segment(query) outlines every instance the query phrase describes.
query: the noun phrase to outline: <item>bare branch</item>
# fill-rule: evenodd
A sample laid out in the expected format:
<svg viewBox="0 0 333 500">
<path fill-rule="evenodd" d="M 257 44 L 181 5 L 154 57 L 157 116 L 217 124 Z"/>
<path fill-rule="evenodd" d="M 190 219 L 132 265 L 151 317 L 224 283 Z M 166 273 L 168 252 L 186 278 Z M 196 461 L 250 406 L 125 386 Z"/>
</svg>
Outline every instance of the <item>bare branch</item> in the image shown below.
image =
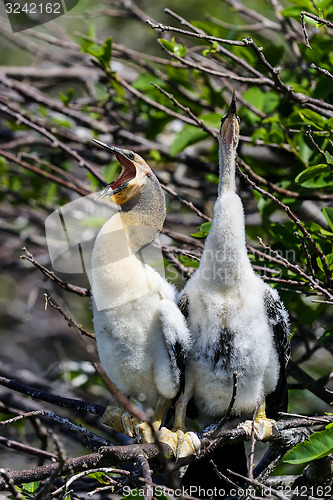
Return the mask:
<svg viewBox="0 0 333 500">
<path fill-rule="evenodd" d="M 91 290 L 80 287 L 69 283 L 64 281 L 60 278 L 54 274 L 54 272 L 49 270 L 36 261 L 32 254 L 24 247 L 25 255 L 20 256 L 21 259 L 26 260 L 30 262 L 36 267 L 46 276 L 52 281 L 54 282 L 62 288 L 68 291 L 76 294 L 83 297 L 91 297 Z"/>
</svg>

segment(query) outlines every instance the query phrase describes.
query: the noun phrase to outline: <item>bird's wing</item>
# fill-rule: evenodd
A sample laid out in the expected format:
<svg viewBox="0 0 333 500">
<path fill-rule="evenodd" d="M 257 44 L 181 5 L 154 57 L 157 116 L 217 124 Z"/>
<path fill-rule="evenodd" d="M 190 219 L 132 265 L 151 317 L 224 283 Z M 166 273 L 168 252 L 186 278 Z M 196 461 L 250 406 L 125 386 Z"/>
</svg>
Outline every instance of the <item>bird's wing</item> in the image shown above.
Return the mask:
<svg viewBox="0 0 333 500">
<path fill-rule="evenodd" d="M 175 367 L 175 369 L 179 371 L 179 393 L 183 392 L 185 387 L 185 369 L 187 352 L 190 347 L 190 334 L 184 316 L 175 302 L 168 299 L 161 300 L 160 311 L 160 317 L 165 343 L 169 354 L 171 365 Z"/>
<path fill-rule="evenodd" d="M 279 367 L 279 376 L 276 388 L 273 392 L 266 396 L 266 414 L 268 418 L 278 418 L 278 413 L 287 411 L 288 399 L 286 371 L 286 367 L 290 357 L 290 344 L 289 339 L 290 331 L 288 315 L 284 306 L 275 290 L 268 287 L 264 293 L 264 302 L 269 322 L 273 330 L 273 334 L 274 342 L 278 357 Z"/>
<path fill-rule="evenodd" d="M 188 294 L 187 296 L 184 292 L 180 297 L 178 301 L 178 306 L 181 312 L 186 319 L 188 318 L 189 310 L 189 303 Z"/>
</svg>

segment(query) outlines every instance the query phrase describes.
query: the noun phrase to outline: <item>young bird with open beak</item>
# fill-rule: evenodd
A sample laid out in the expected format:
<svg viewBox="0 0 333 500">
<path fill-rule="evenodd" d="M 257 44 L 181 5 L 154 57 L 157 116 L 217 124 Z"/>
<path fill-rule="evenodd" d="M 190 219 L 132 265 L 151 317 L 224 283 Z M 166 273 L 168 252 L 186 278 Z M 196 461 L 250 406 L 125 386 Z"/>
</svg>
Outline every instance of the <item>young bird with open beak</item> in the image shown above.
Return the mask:
<svg viewBox="0 0 333 500">
<path fill-rule="evenodd" d="M 107 375 L 122 393 L 134 399 L 146 410 L 154 409 L 154 426 L 156 430 L 160 428 L 164 412 L 183 388 L 183 371 L 184 359 L 190 348 L 190 335 L 185 320 L 176 303 L 175 288 L 142 259 L 142 250 L 156 238 L 162 228 L 166 214 L 164 194 L 156 177 L 144 159 L 134 152 L 94 141 L 100 146 L 115 154 L 122 168 L 119 177 L 106 187 L 99 197 L 110 196 L 113 201 L 119 205 L 120 210 L 107 221 L 99 232 L 94 245 L 92 257 L 92 282 L 94 325 L 100 360 Z M 110 406 L 102 418 L 103 422 L 131 436 L 137 434 L 142 441 L 152 441 L 150 429 L 146 423 L 140 423 L 121 408 Z M 171 445 L 176 456 L 183 456 L 195 451 L 198 444 L 196 434 L 184 433 L 184 429 L 177 428 L 172 432 L 164 428 L 159 431 L 160 439 Z"/>
</svg>

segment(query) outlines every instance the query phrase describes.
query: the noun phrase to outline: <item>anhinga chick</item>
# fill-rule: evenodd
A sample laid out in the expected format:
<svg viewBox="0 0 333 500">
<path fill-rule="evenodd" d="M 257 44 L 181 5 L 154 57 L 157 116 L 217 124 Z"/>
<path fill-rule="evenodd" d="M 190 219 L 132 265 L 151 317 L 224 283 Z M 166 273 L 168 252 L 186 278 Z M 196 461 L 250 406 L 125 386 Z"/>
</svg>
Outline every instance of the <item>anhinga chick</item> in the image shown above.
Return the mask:
<svg viewBox="0 0 333 500">
<path fill-rule="evenodd" d="M 119 177 L 106 187 L 99 197 L 110 196 L 122 209 L 110 218 L 98 233 L 92 253 L 92 282 L 94 325 L 100 361 L 107 375 L 122 393 L 136 400 L 145 410 L 154 409 L 154 425 L 157 430 L 161 426 L 164 410 L 179 393 L 182 383 L 182 359 L 190 349 L 190 335 L 185 320 L 176 303 L 175 289 L 157 271 L 140 259 L 140 251 L 154 240 L 162 228 L 166 214 L 164 194 L 156 177 L 144 159 L 134 152 L 107 145 L 98 141 L 93 141 L 114 153 L 122 168 Z M 118 407 L 108 407 L 103 417 L 103 422 L 131 436 L 135 434 L 144 441 L 152 440 L 148 424 L 140 423 Z M 194 452 L 197 444 L 195 435 L 182 433 L 178 436 L 164 428 L 162 440 L 170 444 L 167 434 L 172 438 L 174 452 L 180 456 L 187 453 L 184 448 L 190 447 Z"/>
<path fill-rule="evenodd" d="M 254 271 L 247 254 L 245 231 L 245 217 L 242 203 L 235 186 L 236 152 L 239 139 L 239 120 L 236 113 L 236 100 L 234 94 L 227 114 L 222 118 L 219 138 L 220 178 L 212 225 L 206 240 L 199 268 L 195 272 L 187 283 L 181 295 L 179 304 L 187 319 L 193 342 L 192 351 L 187 363 L 186 386 L 183 404 L 192 398 L 199 413 L 199 421 L 204 425 L 218 420 L 225 414 L 232 397 L 234 382 L 233 374 L 237 371 L 237 392 L 231 415 L 251 417 L 259 404 L 255 428 L 258 438 L 266 438 L 272 433 L 272 423 L 266 419 L 265 410 L 268 417 L 277 418 L 279 411 L 287 411 L 287 392 L 285 368 L 289 355 L 289 325 L 288 316 L 276 290 L 267 285 Z M 243 425 L 251 434 L 251 423 Z"/>
</svg>

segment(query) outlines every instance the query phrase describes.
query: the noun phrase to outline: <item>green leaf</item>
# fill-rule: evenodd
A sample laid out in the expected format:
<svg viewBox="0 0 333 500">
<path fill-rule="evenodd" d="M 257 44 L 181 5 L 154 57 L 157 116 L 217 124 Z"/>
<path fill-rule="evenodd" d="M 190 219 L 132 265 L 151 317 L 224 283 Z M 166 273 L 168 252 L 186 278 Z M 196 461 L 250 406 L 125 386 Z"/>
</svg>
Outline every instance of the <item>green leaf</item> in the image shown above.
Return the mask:
<svg viewBox="0 0 333 500">
<path fill-rule="evenodd" d="M 302 184 L 310 179 L 314 178 L 320 174 L 330 172 L 330 171 L 329 167 L 325 164 L 319 164 L 307 168 L 298 174 L 296 178 L 295 177 L 295 182 Z"/>
<path fill-rule="evenodd" d="M 251 104 L 261 111 L 268 114 L 273 112 L 279 104 L 280 100 L 279 96 L 275 91 L 264 92 L 257 87 L 252 87 L 243 93 L 243 97 Z"/>
<path fill-rule="evenodd" d="M 174 49 L 174 53 L 179 57 L 184 57 L 186 55 L 187 49 L 186 47 L 180 44 L 176 44 Z"/>
<path fill-rule="evenodd" d="M 322 130 L 325 128 L 326 121 L 327 120 L 317 113 L 313 111 L 308 109 L 303 109 L 305 110 L 299 111 L 299 115 L 303 121 L 314 126 L 315 127 Z"/>
<path fill-rule="evenodd" d="M 333 158 L 328 151 L 325 151 L 325 156 L 328 164 L 333 164 Z"/>
<path fill-rule="evenodd" d="M 297 5 L 301 7 L 302 9 L 307 10 L 311 12 L 313 8 L 311 0 L 289 0 L 289 2 L 295 5 Z"/>
<path fill-rule="evenodd" d="M 311 179 L 307 181 L 302 184 L 303 187 L 317 189 L 324 188 L 328 189 L 329 188 L 333 188 L 333 177 L 331 173 L 332 172 L 327 172 L 327 173 L 319 175 L 319 176 L 313 179 Z"/>
<path fill-rule="evenodd" d="M 111 161 L 109 164 L 104 167 L 103 171 L 103 175 L 105 179 L 109 182 L 113 181 L 119 176 L 121 171 L 121 167 L 117 161 Z"/>
<path fill-rule="evenodd" d="M 255 130 L 252 135 L 252 139 L 253 143 L 256 143 L 256 141 L 261 139 L 262 140 L 265 142 L 267 137 L 268 132 L 267 131 L 265 128 L 261 127 Z"/>
<path fill-rule="evenodd" d="M 332 231 L 333 231 L 333 208 L 331 207 L 323 207 L 322 210 L 321 210 L 329 225 Z"/>
<path fill-rule="evenodd" d="M 211 228 L 212 222 L 206 222 L 200 225 L 199 232 L 191 234 L 191 236 L 198 238 L 202 238 L 207 236 L 208 235 Z"/>
<path fill-rule="evenodd" d="M 332 270 L 333 268 L 333 253 L 326 255 L 326 260 L 330 270 Z M 318 256 L 317 259 L 317 264 L 321 271 L 324 271 L 322 263 L 320 258 Z"/>
<path fill-rule="evenodd" d="M 316 0 L 316 4 L 318 8 L 324 10 L 330 6 L 332 2 L 332 0 Z"/>
<path fill-rule="evenodd" d="M 332 453 L 333 449 L 333 427 L 329 427 L 331 428 L 326 428 L 322 431 L 312 434 L 309 439 L 297 445 L 285 455 L 283 461 L 288 463 L 295 464 L 299 464 L 306 463 L 310 461 L 322 458 Z"/>
<path fill-rule="evenodd" d="M 65 94 L 61 92 L 59 94 L 60 99 L 63 103 L 66 107 L 67 106 L 70 104 L 74 97 L 75 91 L 73 88 L 69 88 L 71 89 L 68 89 L 67 93 Z"/>
<path fill-rule="evenodd" d="M 181 131 L 177 134 L 171 147 L 171 155 L 175 155 L 182 151 L 187 147 L 192 144 L 196 143 L 202 140 L 207 137 L 207 133 L 197 127 L 190 125 L 185 125 Z"/>
<path fill-rule="evenodd" d="M 1 156 L 0 157 L 0 174 L 3 174 L 5 171 L 7 174 L 7 166 L 8 164 L 7 159 Z"/>
<path fill-rule="evenodd" d="M 99 61 L 105 70 L 109 69 L 112 55 L 112 37 L 107 38 L 100 48 L 94 41 L 87 39 L 83 39 L 80 48 L 82 52 L 87 53 Z"/>
<path fill-rule="evenodd" d="M 173 53 L 174 52 L 175 44 L 175 38 L 173 37 L 171 41 L 164 39 L 158 39 L 159 42 L 169 51 Z"/>
<path fill-rule="evenodd" d="M 133 87 L 143 92 L 155 90 L 152 86 L 152 83 L 158 85 L 163 88 L 164 87 L 165 89 L 165 83 L 154 75 L 149 74 L 145 73 L 141 73 L 138 77 L 133 84 Z"/>
<path fill-rule="evenodd" d="M 40 484 L 40 481 L 33 481 L 35 482 L 25 483 L 22 486 L 22 490 L 30 493 L 34 493 L 38 488 Z"/>
<path fill-rule="evenodd" d="M 180 255 L 178 258 L 179 262 L 185 266 L 187 267 L 198 268 L 200 264 L 200 262 L 185 255 Z"/>
<path fill-rule="evenodd" d="M 149 152 L 150 157 L 157 162 L 160 162 L 162 158 L 160 151 L 157 149 L 151 149 Z"/>
<path fill-rule="evenodd" d="M 110 479 L 106 473 L 104 472 L 95 472 L 88 475 L 87 476 L 87 477 L 91 477 L 95 479 L 100 483 L 104 485 L 109 485 L 110 483 Z"/>
<path fill-rule="evenodd" d="M 290 17 L 299 19 L 300 17 L 300 15 L 303 9 L 301 7 L 289 6 L 281 11 L 280 14 L 284 16 L 285 17 Z"/>
<path fill-rule="evenodd" d="M 211 54 L 215 54 L 217 50 L 218 46 L 218 42 L 214 41 L 210 46 L 208 49 L 204 49 L 202 53 L 204 55 L 202 56 L 207 56 Z"/>
<path fill-rule="evenodd" d="M 102 62 L 104 68 L 107 69 L 110 65 L 110 63 L 112 55 L 112 37 L 108 37 L 110 38 L 106 39 L 102 46 L 101 46 L 99 58 L 100 62 Z"/>
</svg>

